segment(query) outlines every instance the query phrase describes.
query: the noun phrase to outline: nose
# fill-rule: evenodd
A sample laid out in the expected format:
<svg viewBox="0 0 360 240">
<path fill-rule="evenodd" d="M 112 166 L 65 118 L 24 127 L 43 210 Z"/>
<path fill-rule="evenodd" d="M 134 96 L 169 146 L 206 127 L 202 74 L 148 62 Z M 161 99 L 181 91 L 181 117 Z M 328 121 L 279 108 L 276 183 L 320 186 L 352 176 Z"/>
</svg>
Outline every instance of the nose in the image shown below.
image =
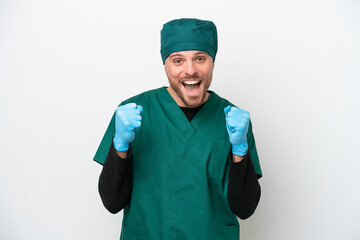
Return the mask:
<svg viewBox="0 0 360 240">
<path fill-rule="evenodd" d="M 197 67 L 196 64 L 191 61 L 189 61 L 189 63 L 188 61 L 186 65 L 185 72 L 186 74 L 191 76 L 197 73 L 198 69 L 197 71 Z"/>
</svg>

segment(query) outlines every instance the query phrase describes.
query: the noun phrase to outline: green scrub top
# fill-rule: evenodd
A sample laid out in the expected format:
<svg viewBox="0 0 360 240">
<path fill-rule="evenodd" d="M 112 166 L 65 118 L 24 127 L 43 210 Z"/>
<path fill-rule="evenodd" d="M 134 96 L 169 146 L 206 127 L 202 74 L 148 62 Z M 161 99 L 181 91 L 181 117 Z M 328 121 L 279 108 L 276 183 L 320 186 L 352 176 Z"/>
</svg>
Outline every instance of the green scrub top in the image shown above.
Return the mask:
<svg viewBox="0 0 360 240">
<path fill-rule="evenodd" d="M 132 102 L 143 106 L 142 125 L 131 144 L 133 171 L 133 181 L 131 201 L 124 209 L 124 214 L 120 240 L 184 240 L 188 239 L 205 240 L 239 240 L 239 225 L 236 215 L 231 211 L 227 198 L 228 177 L 231 146 L 226 128 L 224 108 L 232 103 L 212 92 L 209 98 L 190 123 L 187 118 L 168 92 L 166 86 L 140 94 L 121 103 L 121 105 Z M 93 160 L 103 164 L 105 160 L 115 132 L 114 115 Z M 262 174 L 250 122 L 247 136 L 250 154 L 253 161 L 256 173 L 262 177 Z"/>
</svg>

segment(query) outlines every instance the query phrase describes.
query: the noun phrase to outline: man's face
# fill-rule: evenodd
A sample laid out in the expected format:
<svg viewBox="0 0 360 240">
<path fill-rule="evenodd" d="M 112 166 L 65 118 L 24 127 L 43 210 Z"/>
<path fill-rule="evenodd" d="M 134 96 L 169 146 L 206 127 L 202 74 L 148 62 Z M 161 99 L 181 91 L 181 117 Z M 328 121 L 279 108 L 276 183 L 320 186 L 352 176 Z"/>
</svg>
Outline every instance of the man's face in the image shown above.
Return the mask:
<svg viewBox="0 0 360 240">
<path fill-rule="evenodd" d="M 195 107 L 199 106 L 207 100 L 209 96 L 207 92 L 212 80 L 214 64 L 213 60 L 207 53 L 199 51 L 182 51 L 173 53 L 166 59 L 164 67 L 170 84 L 168 90 L 169 92 L 179 106 L 184 107 Z"/>
</svg>

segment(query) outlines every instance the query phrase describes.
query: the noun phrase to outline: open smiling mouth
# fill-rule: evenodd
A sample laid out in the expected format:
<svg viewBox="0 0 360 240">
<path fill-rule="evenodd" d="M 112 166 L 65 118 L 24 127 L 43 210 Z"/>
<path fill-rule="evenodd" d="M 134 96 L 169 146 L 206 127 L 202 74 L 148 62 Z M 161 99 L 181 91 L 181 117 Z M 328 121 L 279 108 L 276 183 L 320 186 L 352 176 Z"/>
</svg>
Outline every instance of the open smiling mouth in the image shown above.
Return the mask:
<svg viewBox="0 0 360 240">
<path fill-rule="evenodd" d="M 190 81 L 186 81 L 182 82 L 183 85 L 187 91 L 189 95 L 196 95 L 198 94 L 201 83 L 201 81 L 199 80 L 192 80 Z"/>
</svg>

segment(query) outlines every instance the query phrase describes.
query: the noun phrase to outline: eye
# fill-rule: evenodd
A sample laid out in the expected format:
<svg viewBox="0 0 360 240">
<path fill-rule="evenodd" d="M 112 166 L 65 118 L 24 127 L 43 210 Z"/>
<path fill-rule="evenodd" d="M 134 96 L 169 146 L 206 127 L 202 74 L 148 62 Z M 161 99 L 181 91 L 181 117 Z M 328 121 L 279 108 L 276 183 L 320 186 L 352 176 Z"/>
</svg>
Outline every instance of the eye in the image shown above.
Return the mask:
<svg viewBox="0 0 360 240">
<path fill-rule="evenodd" d="M 180 59 L 174 59 L 173 62 L 175 65 L 178 65 L 182 63 L 182 60 Z"/>
<path fill-rule="evenodd" d="M 197 62 L 203 62 L 207 59 L 205 57 L 201 56 L 197 58 Z"/>
</svg>

